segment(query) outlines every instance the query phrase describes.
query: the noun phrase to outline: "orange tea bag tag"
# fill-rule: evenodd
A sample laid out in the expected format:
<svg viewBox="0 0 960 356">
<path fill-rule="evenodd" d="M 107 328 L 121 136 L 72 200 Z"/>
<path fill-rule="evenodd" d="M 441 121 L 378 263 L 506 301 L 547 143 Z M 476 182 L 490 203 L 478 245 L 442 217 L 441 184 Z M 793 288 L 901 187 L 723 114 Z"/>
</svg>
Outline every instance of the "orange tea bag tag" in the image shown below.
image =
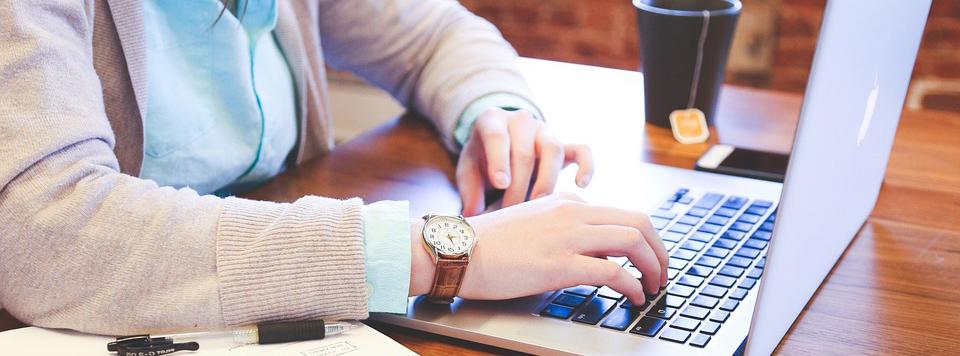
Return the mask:
<svg viewBox="0 0 960 356">
<path fill-rule="evenodd" d="M 674 138 L 679 142 L 683 144 L 705 143 L 709 136 L 709 131 L 704 113 L 697 108 L 687 109 L 675 110 L 670 114 L 669 119 L 671 125 Z"/>
</svg>

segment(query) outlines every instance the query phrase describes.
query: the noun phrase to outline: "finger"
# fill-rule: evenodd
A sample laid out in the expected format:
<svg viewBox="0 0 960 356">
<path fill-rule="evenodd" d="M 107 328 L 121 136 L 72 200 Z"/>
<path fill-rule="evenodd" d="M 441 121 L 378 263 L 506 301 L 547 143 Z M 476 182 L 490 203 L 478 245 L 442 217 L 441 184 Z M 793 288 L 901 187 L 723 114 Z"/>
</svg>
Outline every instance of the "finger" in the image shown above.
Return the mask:
<svg viewBox="0 0 960 356">
<path fill-rule="evenodd" d="M 573 271 L 576 284 L 593 285 L 605 285 L 624 295 L 635 305 L 642 305 L 646 302 L 642 284 L 628 272 L 615 263 L 605 259 L 583 256 L 578 255 L 574 257 L 574 262 L 570 265 L 575 266 Z"/>
<path fill-rule="evenodd" d="M 594 172 L 594 162 L 591 149 L 588 146 L 580 144 L 568 144 L 564 146 L 565 160 L 564 166 L 572 163 L 576 163 L 579 166 L 576 177 L 576 183 L 579 187 L 584 188 L 590 183 Z"/>
<path fill-rule="evenodd" d="M 607 225 L 605 226 L 594 226 L 585 230 L 576 246 L 581 250 L 577 252 L 592 254 L 601 253 L 607 256 L 626 256 L 642 274 L 641 279 L 646 292 L 655 294 L 661 285 L 661 277 L 666 267 L 660 265 L 658 257 L 638 228 L 615 225 Z"/>
<path fill-rule="evenodd" d="M 518 116 L 518 119 L 512 120 L 508 128 L 510 136 L 510 164 L 512 178 L 509 186 L 506 190 L 503 200 L 503 206 L 507 207 L 521 203 L 525 201 L 530 187 L 531 178 L 536 159 L 535 142 L 537 131 L 537 123 L 531 118 L 524 116 Z"/>
<path fill-rule="evenodd" d="M 478 159 L 478 145 L 475 140 L 470 140 L 467 144 L 460 156 L 456 171 L 456 181 L 460 194 L 463 205 L 462 215 L 467 216 L 473 216 L 483 212 L 485 204 L 484 188 L 485 184 L 482 171 Z"/>
<path fill-rule="evenodd" d="M 669 262 L 669 257 L 664 244 L 657 230 L 653 227 L 649 217 L 643 214 L 639 227 L 642 235 L 652 249 L 660 263 L 661 269 L 660 283 L 662 287 L 667 284 L 668 278 L 667 270 Z"/>
<path fill-rule="evenodd" d="M 480 143 L 484 153 L 487 169 L 488 178 L 494 188 L 501 189 L 505 189 L 511 184 L 510 159 L 510 138 L 507 126 L 504 122 L 492 114 L 487 114 L 479 118 L 476 123 L 477 133 L 480 137 Z"/>
<path fill-rule="evenodd" d="M 544 128 L 540 130 L 536 144 L 536 148 L 539 159 L 538 171 L 535 183 L 530 194 L 532 200 L 552 193 L 557 183 L 557 179 L 563 166 L 564 160 L 564 150 L 561 142 Z"/>
<path fill-rule="evenodd" d="M 634 227 L 641 232 L 649 247 L 652 248 L 661 267 L 660 277 L 661 281 L 666 281 L 666 272 L 668 264 L 668 255 L 662 241 L 650 222 L 649 217 L 645 214 L 638 212 L 609 207 L 595 206 L 584 213 L 584 217 L 589 224 L 598 225 L 617 225 Z"/>
</svg>

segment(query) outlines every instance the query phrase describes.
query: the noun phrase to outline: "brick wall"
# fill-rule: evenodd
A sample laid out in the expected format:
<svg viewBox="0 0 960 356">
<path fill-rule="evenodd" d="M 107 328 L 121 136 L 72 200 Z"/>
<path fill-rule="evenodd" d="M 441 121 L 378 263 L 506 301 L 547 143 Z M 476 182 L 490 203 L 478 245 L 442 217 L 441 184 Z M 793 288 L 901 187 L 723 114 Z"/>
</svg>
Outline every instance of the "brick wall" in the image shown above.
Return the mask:
<svg viewBox="0 0 960 356">
<path fill-rule="evenodd" d="M 523 56 L 626 69 L 637 69 L 640 62 L 636 29 L 635 11 L 629 0 L 459 0 L 463 5 L 494 23 Z M 732 67 L 727 82 L 779 90 L 801 92 L 805 86 L 824 6 L 826 0 L 744 0 L 744 11 L 751 11 L 751 7 L 759 7 L 761 2 L 775 1 L 780 5 L 772 9 L 777 19 L 771 31 L 775 41 L 772 65 L 763 73 L 739 73 Z M 917 63 L 908 105 L 912 109 L 925 108 L 960 111 L 960 0 L 935 0 Z"/>
</svg>

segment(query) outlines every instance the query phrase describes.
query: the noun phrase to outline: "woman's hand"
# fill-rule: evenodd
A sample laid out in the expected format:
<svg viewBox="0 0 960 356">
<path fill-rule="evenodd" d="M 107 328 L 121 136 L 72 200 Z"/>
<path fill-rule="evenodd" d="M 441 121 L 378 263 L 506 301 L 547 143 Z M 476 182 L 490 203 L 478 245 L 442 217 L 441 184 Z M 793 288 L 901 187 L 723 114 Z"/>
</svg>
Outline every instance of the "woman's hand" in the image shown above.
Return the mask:
<svg viewBox="0 0 960 356">
<path fill-rule="evenodd" d="M 459 294 L 462 298 L 487 300 L 515 298 L 578 285 L 605 285 L 623 294 L 638 305 L 643 304 L 644 294 L 656 294 L 667 281 L 667 254 L 660 238 L 645 214 L 619 209 L 589 205 L 572 193 L 561 193 L 467 219 L 478 235 L 478 243 L 473 252 Z M 433 260 L 423 247 L 419 231 L 412 232 L 413 256 L 411 295 L 425 294 L 430 290 L 434 273 Z M 626 256 L 643 275 L 639 280 L 615 263 L 606 259 L 605 256 Z"/>
<path fill-rule="evenodd" d="M 479 116 L 459 158 L 456 173 L 456 179 L 463 203 L 463 215 L 472 216 L 483 212 L 485 207 L 484 194 L 488 187 L 505 190 L 502 207 L 508 207 L 526 201 L 528 196 L 533 199 L 552 194 L 561 169 L 567 164 L 576 163 L 579 167 L 576 179 L 577 186 L 586 187 L 593 175 L 593 162 L 589 147 L 577 144 L 564 144 L 549 132 L 543 122 L 535 119 L 528 111 L 508 111 L 492 107 Z"/>
</svg>

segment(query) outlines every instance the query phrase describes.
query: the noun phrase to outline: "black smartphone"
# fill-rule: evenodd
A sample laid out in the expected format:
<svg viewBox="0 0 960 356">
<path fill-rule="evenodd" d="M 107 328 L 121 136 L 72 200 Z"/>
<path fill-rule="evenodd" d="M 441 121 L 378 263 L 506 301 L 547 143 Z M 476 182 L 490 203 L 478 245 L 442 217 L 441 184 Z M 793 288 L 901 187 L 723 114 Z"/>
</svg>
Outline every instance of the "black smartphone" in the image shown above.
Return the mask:
<svg viewBox="0 0 960 356">
<path fill-rule="evenodd" d="M 723 144 L 718 144 L 713 146 L 699 158 L 695 165 L 696 170 L 737 176 L 779 182 L 783 182 L 789 159 L 789 156 L 785 154 L 746 149 Z"/>
</svg>

